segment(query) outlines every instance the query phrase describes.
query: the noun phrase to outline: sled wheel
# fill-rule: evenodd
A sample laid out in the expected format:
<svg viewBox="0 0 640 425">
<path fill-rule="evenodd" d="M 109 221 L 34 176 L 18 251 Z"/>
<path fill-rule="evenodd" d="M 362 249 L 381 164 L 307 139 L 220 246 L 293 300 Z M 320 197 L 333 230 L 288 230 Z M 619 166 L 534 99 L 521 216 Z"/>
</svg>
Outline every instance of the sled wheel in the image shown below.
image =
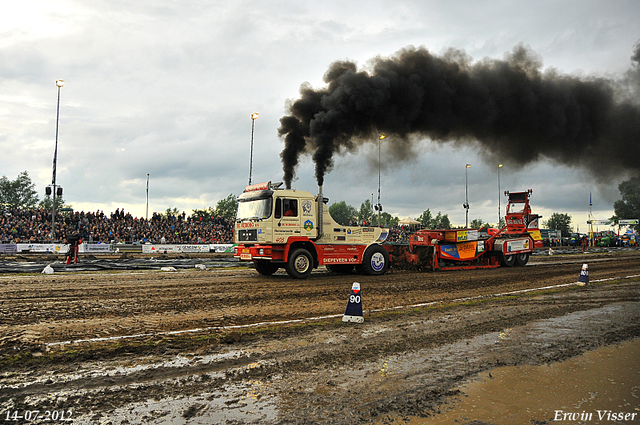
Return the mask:
<svg viewBox="0 0 640 425">
<path fill-rule="evenodd" d="M 503 253 L 502 260 L 502 265 L 508 267 L 513 267 L 516 263 L 516 255 L 504 255 Z"/>
<path fill-rule="evenodd" d="M 520 253 L 516 255 L 516 262 L 518 266 L 525 266 L 527 263 L 529 259 L 530 254 L 527 252 L 525 253 Z"/>
</svg>

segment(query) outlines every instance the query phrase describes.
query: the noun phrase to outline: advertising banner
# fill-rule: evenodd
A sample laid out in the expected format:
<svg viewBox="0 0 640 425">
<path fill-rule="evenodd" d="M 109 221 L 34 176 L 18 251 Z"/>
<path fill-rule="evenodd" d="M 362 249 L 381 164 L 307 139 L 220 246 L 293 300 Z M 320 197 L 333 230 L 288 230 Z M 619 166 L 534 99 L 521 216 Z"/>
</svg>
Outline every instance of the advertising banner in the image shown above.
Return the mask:
<svg viewBox="0 0 640 425">
<path fill-rule="evenodd" d="M 171 253 L 207 253 L 210 251 L 209 246 L 211 245 L 171 245 L 167 244 L 163 245 L 145 244 L 142 247 L 142 252 L 146 254 Z"/>
<path fill-rule="evenodd" d="M 468 242 L 456 244 L 451 244 L 441 245 L 441 258 L 445 259 L 464 260 L 468 260 L 474 258 L 478 253 L 478 242 L 472 241 L 474 242 Z M 483 243 L 480 252 L 485 248 Z"/>
<path fill-rule="evenodd" d="M 113 245 L 109 244 L 80 244 L 79 251 L 81 253 L 113 253 Z"/>
<path fill-rule="evenodd" d="M 503 252 L 507 253 L 510 252 L 515 252 L 530 249 L 530 242 L 529 238 L 523 238 L 521 239 L 510 240 L 505 242 L 505 248 Z"/>
<path fill-rule="evenodd" d="M 59 254 L 57 253 L 65 254 L 69 251 L 69 244 L 17 244 L 17 251 L 20 252 L 45 253 L 50 253 Z"/>
<path fill-rule="evenodd" d="M 17 245 L 15 244 L 0 244 L 0 253 L 9 254 L 16 253 L 17 251 Z"/>
<path fill-rule="evenodd" d="M 210 252 L 223 253 L 233 253 L 233 250 L 234 244 L 213 244 L 209 245 Z"/>
</svg>

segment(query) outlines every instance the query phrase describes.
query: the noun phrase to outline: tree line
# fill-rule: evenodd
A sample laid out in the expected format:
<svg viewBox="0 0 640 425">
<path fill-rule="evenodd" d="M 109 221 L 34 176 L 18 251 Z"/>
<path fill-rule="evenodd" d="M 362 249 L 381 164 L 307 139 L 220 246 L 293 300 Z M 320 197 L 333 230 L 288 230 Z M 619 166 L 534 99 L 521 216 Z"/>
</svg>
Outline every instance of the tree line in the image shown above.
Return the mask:
<svg viewBox="0 0 640 425">
<path fill-rule="evenodd" d="M 52 196 L 45 194 L 42 200 L 38 197 L 38 193 L 27 171 L 22 171 L 15 180 L 11 180 L 6 176 L 0 177 L 0 208 L 7 210 L 16 209 L 39 209 L 47 211 L 52 210 Z M 207 221 L 217 218 L 224 218 L 232 221 L 235 219 L 237 208 L 237 198 L 231 193 L 227 198 L 220 200 L 215 207 L 200 210 L 196 209 L 192 211 L 191 217 L 201 221 Z M 165 212 L 159 214 L 161 217 L 168 218 L 181 216 L 180 211 L 174 207 L 168 207 Z M 56 196 L 56 209 L 65 208 L 71 209 L 72 205 L 66 204 L 62 196 Z"/>
</svg>

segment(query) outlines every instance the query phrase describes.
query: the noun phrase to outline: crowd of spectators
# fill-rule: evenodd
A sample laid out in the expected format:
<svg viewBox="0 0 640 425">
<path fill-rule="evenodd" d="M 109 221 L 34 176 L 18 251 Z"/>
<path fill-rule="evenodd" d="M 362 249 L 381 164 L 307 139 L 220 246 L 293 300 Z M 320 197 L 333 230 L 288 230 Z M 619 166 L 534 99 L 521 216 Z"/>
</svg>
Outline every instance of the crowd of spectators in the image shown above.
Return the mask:
<svg viewBox="0 0 640 425">
<path fill-rule="evenodd" d="M 409 236 L 418 230 L 422 229 L 424 227 L 420 225 L 421 226 L 394 226 L 389 229 L 389 237 L 387 238 L 387 242 L 396 243 L 404 243 L 409 241 Z"/>
<path fill-rule="evenodd" d="M 83 242 L 92 243 L 107 243 L 206 244 L 234 243 L 234 225 L 232 221 L 219 217 L 196 217 L 188 216 L 184 213 L 176 215 L 163 215 L 156 213 L 149 219 L 137 218 L 119 208 L 108 216 L 101 211 L 93 212 L 77 212 L 56 214 L 55 242 L 65 241 L 68 235 L 78 234 Z M 0 243 L 48 243 L 52 242 L 51 233 L 52 220 L 51 212 L 40 209 L 12 209 L 4 211 L 0 217 Z"/>
</svg>

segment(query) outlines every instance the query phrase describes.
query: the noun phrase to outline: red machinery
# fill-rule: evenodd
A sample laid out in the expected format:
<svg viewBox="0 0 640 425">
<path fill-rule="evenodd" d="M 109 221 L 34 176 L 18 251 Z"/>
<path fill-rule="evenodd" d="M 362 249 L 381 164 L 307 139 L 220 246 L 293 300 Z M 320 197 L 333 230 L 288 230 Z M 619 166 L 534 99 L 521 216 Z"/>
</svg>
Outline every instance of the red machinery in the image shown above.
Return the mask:
<svg viewBox="0 0 640 425">
<path fill-rule="evenodd" d="M 497 267 L 502 266 L 523 266 L 527 263 L 535 243 L 533 235 L 537 230 L 537 222 L 540 216 L 531 213 L 529 202 L 532 190 L 524 192 L 505 192 L 509 199 L 505 220 L 507 225 L 499 230 L 495 229 L 483 235 L 476 229 L 431 230 L 419 230 L 410 236 L 408 245 L 382 245 L 389 251 L 392 264 L 435 270 L 454 270 Z"/>
</svg>

